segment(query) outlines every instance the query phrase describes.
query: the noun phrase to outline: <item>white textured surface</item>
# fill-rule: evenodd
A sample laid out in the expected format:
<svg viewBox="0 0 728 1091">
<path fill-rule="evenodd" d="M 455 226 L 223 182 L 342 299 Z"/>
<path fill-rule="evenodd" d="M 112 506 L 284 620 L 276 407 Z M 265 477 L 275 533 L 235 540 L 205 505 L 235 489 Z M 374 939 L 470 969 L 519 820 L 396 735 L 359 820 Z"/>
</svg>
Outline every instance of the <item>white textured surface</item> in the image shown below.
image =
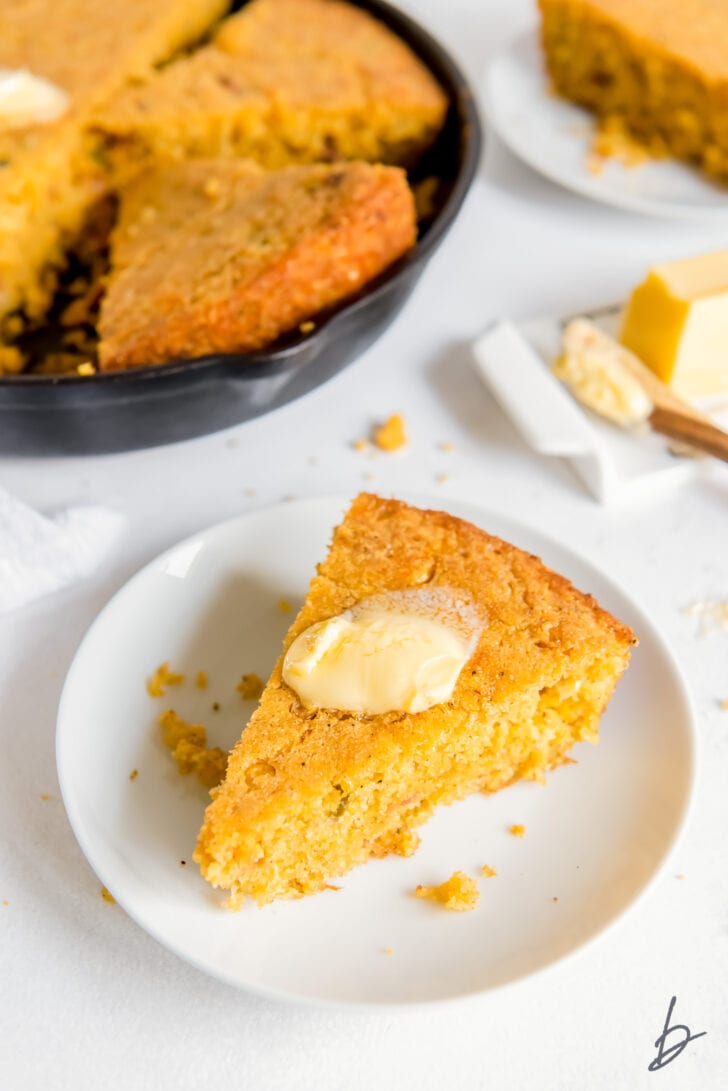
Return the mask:
<svg viewBox="0 0 728 1091">
<path fill-rule="evenodd" d="M 41 513 L 0 487 L 0 613 L 10 612 L 32 601 L 83 579 L 99 566 L 119 534 L 123 520 L 120 514 L 99 505 L 87 505 L 65 509 L 49 517 Z"/>
<path fill-rule="evenodd" d="M 714 231 L 613 212 L 558 190 L 517 163 L 492 140 L 475 193 L 411 301 L 390 333 L 354 367 L 310 397 L 243 428 L 171 448 L 95 459 L 0 460 L 0 479 L 7 488 L 40 509 L 96 502 L 125 511 L 130 525 L 119 552 L 94 578 L 0 621 L 0 1088 L 17 1089 L 195 1089 L 210 1086 L 280 1089 L 534 1088 L 561 1091 L 661 1088 L 670 1091 L 720 1091 L 728 1073 L 726 1015 L 728 870 L 726 863 L 728 716 L 718 705 L 728 694 L 727 635 L 699 637 L 681 608 L 700 598 L 728 598 L 728 472 L 708 462 L 696 481 L 607 513 L 586 495 L 568 467 L 530 453 L 490 400 L 466 356 L 464 345 L 496 316 L 571 311 L 620 297 L 642 276 L 646 262 L 715 247 Z M 346 1013 L 261 1002 L 207 979 L 169 954 L 99 896 L 99 885 L 73 839 L 57 794 L 53 723 L 62 681 L 79 640 L 103 603 L 142 563 L 193 530 L 290 494 L 349 492 L 360 486 L 393 493 L 407 488 L 475 501 L 539 526 L 592 558 L 635 594 L 673 644 L 693 689 L 703 750 L 696 807 L 675 871 L 683 882 L 668 874 L 624 925 L 582 957 L 512 990 L 448 1008 L 396 1013 Z M 520 0 L 420 0 L 410 5 L 459 55 L 476 80 L 490 52 L 533 18 L 530 6 Z M 413 441 L 407 454 L 369 458 L 349 446 L 374 420 L 399 409 L 406 413 Z M 706 1034 L 659 1074 L 646 1071 L 672 995 L 679 997 L 674 1018 Z M 456 444 L 453 453 L 438 449 L 441 440 Z"/>
</svg>

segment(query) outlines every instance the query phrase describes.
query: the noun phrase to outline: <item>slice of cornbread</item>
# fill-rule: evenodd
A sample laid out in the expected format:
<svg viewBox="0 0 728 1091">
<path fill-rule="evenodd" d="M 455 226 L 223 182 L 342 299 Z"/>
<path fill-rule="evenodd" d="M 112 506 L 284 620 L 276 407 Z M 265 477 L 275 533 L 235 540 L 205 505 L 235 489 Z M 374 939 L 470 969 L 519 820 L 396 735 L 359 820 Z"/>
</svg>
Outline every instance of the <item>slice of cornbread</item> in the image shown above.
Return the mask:
<svg viewBox="0 0 728 1091">
<path fill-rule="evenodd" d="M 448 101 L 433 76 L 403 41 L 365 11 L 339 0 L 253 0 L 238 13 L 225 20 L 209 46 L 174 63 L 114 99 L 98 119 L 99 130 L 107 135 L 107 152 L 120 177 L 128 176 L 151 159 L 222 155 L 251 157 L 270 169 L 301 162 L 359 159 L 410 166 L 433 141 L 444 120 Z"/>
<path fill-rule="evenodd" d="M 268 173 L 252 162 L 229 160 L 197 160 L 175 165 L 143 178 L 123 194 L 119 222 L 113 234 L 108 292 L 101 306 L 99 359 L 102 369 L 117 369 L 221 352 L 250 351 L 266 345 L 320 311 L 338 303 L 360 289 L 412 246 L 416 237 L 414 201 L 402 169 L 359 163 L 308 165 Z"/>
<path fill-rule="evenodd" d="M 128 79 L 140 77 L 154 65 L 198 37 L 228 7 L 228 0 L 130 0 L 114 5 L 102 0 L 69 0 L 53 5 L 44 0 L 2 0 L 0 7 L 0 67 L 12 70 L 23 69 L 46 79 L 67 96 L 67 109 L 56 121 L 32 124 L 22 129 L 7 127 L 0 115 L 0 340 L 17 332 L 19 320 L 12 312 L 20 311 L 34 319 L 44 314 L 54 287 L 53 269 L 62 263 L 67 242 L 77 233 L 88 209 L 103 189 L 105 180 L 85 131 L 90 115 Z"/>
<path fill-rule="evenodd" d="M 614 119 L 657 154 L 668 154 L 697 163 L 714 175 L 728 179 L 728 121 L 725 104 L 728 93 L 728 4 L 718 0 L 590 0 L 538 0 L 542 15 L 542 37 L 549 74 L 557 92 L 595 111 L 600 117 Z"/>
<path fill-rule="evenodd" d="M 282 678 L 282 657 L 276 665 L 256 711 L 230 756 L 227 775 L 208 808 L 194 855 L 206 880 L 228 891 L 233 908 L 249 895 L 259 903 L 316 892 L 357 864 L 392 851 L 408 856 L 419 842 L 413 828 L 425 821 L 437 806 L 478 791 L 493 792 L 521 778 L 542 780 L 545 772 L 563 762 L 576 741 L 597 739 L 598 723 L 637 640 L 631 631 L 536 558 L 452 515 L 363 494 L 356 499 L 335 533 L 327 559 L 319 566 L 302 609 L 285 638 L 284 652 L 300 632 L 374 594 L 411 588 L 446 589 L 473 602 L 485 622 L 474 653 L 461 672 L 450 699 L 417 714 L 393 712 L 370 716 L 303 707 Z"/>
</svg>

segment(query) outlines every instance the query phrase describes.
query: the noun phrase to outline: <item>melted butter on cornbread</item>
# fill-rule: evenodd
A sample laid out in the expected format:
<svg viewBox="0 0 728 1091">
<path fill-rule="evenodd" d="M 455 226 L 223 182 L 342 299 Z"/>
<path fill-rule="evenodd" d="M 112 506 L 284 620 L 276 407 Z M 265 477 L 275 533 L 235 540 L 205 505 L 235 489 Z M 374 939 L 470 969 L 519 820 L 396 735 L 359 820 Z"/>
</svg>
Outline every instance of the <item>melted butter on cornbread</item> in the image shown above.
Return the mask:
<svg viewBox="0 0 728 1091">
<path fill-rule="evenodd" d="M 11 69 L 0 66 L 0 131 L 24 129 L 36 125 L 49 123 L 62 117 L 68 110 L 70 103 L 69 95 L 54 83 L 25 69 Z"/>
<path fill-rule="evenodd" d="M 471 604 L 460 599 L 455 592 L 440 588 L 396 591 L 364 599 L 345 612 L 312 625 L 297 636 L 284 657 L 283 678 L 306 706 L 375 715 L 390 711 L 421 712 L 450 699 L 461 671 L 472 655 L 484 623 Z"/>
</svg>

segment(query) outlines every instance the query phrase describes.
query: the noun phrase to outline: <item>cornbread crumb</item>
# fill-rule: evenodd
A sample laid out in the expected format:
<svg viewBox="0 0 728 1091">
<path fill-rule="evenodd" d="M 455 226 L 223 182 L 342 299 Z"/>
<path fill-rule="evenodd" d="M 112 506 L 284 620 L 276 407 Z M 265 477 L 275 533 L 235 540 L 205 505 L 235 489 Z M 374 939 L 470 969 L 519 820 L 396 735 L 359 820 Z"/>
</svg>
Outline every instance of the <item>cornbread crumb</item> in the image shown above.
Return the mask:
<svg viewBox="0 0 728 1091">
<path fill-rule="evenodd" d="M 292 608 L 289 600 L 283 598 L 278 601 L 278 608 L 280 612 L 285 613 L 290 613 Z"/>
<path fill-rule="evenodd" d="M 592 152 L 587 155 L 586 162 L 586 168 L 589 173 L 594 176 L 597 176 L 603 173 L 605 165 L 605 160 Z"/>
<path fill-rule="evenodd" d="M 442 484 L 446 483 L 449 479 L 449 474 L 444 472 L 440 472 L 436 477 L 437 483 Z"/>
<path fill-rule="evenodd" d="M 90 361 L 84 361 L 77 366 L 77 374 L 80 376 L 91 376 L 96 373 L 96 369 Z"/>
<path fill-rule="evenodd" d="M 526 831 L 526 827 L 522 824 L 515 824 L 510 826 L 508 832 L 513 836 L 519 838 L 524 838 Z"/>
<path fill-rule="evenodd" d="M 358 438 L 360 439 L 355 440 L 352 445 L 355 450 L 360 451 L 366 451 L 369 447 L 369 441 L 363 438 Z"/>
<path fill-rule="evenodd" d="M 21 351 L 14 346 L 0 345 L 0 375 L 5 374 L 15 374 L 21 372 L 25 365 L 25 357 Z"/>
<path fill-rule="evenodd" d="M 163 696 L 165 691 L 165 686 L 181 684 L 185 679 L 185 675 L 173 672 L 170 668 L 168 660 L 160 665 L 152 676 L 147 682 L 147 690 L 150 696 L 155 698 Z"/>
<path fill-rule="evenodd" d="M 393 950 L 391 947 L 386 947 L 388 948 L 385 948 L 383 953 L 388 956 L 392 954 Z"/>
<path fill-rule="evenodd" d="M 9 906 L 9 901 L 7 900 L 3 900 L 2 904 L 6 907 Z"/>
<path fill-rule="evenodd" d="M 559 900 L 559 898 L 555 896 L 551 898 L 552 902 L 557 903 Z"/>
<path fill-rule="evenodd" d="M 307 334 L 313 331 L 316 327 L 316 322 L 309 320 L 302 322 L 299 326 L 299 331 L 303 334 Z"/>
<path fill-rule="evenodd" d="M 133 769 L 129 775 L 129 780 L 132 781 L 136 780 L 138 776 L 138 769 Z"/>
<path fill-rule="evenodd" d="M 684 880 L 685 879 L 685 875 L 681 873 L 676 875 L 676 879 L 680 880 Z"/>
<path fill-rule="evenodd" d="M 391 452 L 401 449 L 407 445 L 408 441 L 404 420 L 402 416 L 394 413 L 386 422 L 375 429 L 373 435 L 373 443 L 382 450 Z"/>
<path fill-rule="evenodd" d="M 259 698 L 263 688 L 263 683 L 259 675 L 255 672 L 251 672 L 243 675 L 237 687 L 237 690 L 245 700 Z"/>
<path fill-rule="evenodd" d="M 728 710 L 728 698 L 724 698 L 720 703 L 720 707 L 724 710 Z"/>
<path fill-rule="evenodd" d="M 450 453 L 455 450 L 455 446 L 452 442 L 448 441 L 443 441 L 438 444 L 439 450 L 443 452 Z"/>
<path fill-rule="evenodd" d="M 103 900 L 110 904 L 116 904 L 116 900 L 106 887 L 102 885 L 100 889 L 101 896 Z"/>
<path fill-rule="evenodd" d="M 198 671 L 196 677 L 196 687 L 202 690 L 206 689 L 208 684 L 208 680 L 207 675 L 205 671 Z"/>
<path fill-rule="evenodd" d="M 478 904 L 479 894 L 476 881 L 472 877 L 461 871 L 455 871 L 449 879 L 437 886 L 426 886 L 418 885 L 415 891 L 416 897 L 431 900 L 443 905 L 447 909 L 459 912 L 472 910 Z"/>
<path fill-rule="evenodd" d="M 698 632 L 700 636 L 706 636 L 721 630 L 728 631 L 728 601 L 714 600 L 704 600 L 695 602 L 683 610 L 687 615 L 696 618 L 698 623 Z"/>
<path fill-rule="evenodd" d="M 51 795 L 48 793 L 42 793 L 39 798 L 43 801 L 47 801 L 51 799 Z"/>
<path fill-rule="evenodd" d="M 481 872 L 482 876 L 487 878 L 492 877 L 496 877 L 497 873 L 496 869 L 488 865 L 482 865 Z"/>
<path fill-rule="evenodd" d="M 227 766 L 227 753 L 218 747 L 208 748 L 206 729 L 201 725 L 186 723 L 171 708 L 161 715 L 158 722 L 163 732 L 163 742 L 171 751 L 176 761 L 180 774 L 185 775 L 195 771 L 200 782 L 208 788 L 216 787 L 224 778 Z"/>
<path fill-rule="evenodd" d="M 614 159 L 627 168 L 632 168 L 643 165 L 650 157 L 658 157 L 665 154 L 664 145 L 655 145 L 651 143 L 649 148 L 639 141 L 630 133 L 623 120 L 617 115 L 610 115 L 600 119 L 595 127 L 591 148 L 592 155 L 602 162 L 606 159 Z"/>
<path fill-rule="evenodd" d="M 437 198 L 440 187 L 440 179 L 435 176 L 429 176 L 412 185 L 418 221 L 430 219 L 435 215 L 437 208 Z"/>
</svg>

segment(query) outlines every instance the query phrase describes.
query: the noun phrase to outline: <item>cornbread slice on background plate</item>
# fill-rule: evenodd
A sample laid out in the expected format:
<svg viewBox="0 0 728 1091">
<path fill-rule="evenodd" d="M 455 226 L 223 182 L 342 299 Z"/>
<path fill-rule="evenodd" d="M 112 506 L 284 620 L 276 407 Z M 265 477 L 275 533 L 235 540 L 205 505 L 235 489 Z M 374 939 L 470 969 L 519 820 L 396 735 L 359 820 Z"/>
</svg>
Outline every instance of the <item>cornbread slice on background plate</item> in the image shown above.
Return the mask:
<svg viewBox="0 0 728 1091">
<path fill-rule="evenodd" d="M 693 162 L 724 181 L 728 180 L 728 128 L 725 105 L 728 88 L 728 5 L 712 0 L 566 0 L 539 0 L 542 16 L 542 38 L 549 75 L 557 93 L 591 109 L 618 129 L 621 125 L 655 155 L 667 154 Z"/>
<path fill-rule="evenodd" d="M 255 0 L 224 22 L 210 44 L 189 58 L 182 58 L 117 96 L 98 116 L 97 126 L 107 139 L 107 153 L 122 179 L 150 160 L 225 155 L 252 157 L 270 169 L 298 162 L 360 159 L 411 166 L 431 144 L 444 122 L 448 100 L 433 76 L 405 43 L 370 14 L 340 0 Z"/>
<path fill-rule="evenodd" d="M 14 311 L 36 319 L 45 313 L 54 291 L 54 269 L 63 263 L 65 250 L 82 224 L 87 211 L 101 193 L 106 182 L 85 129 L 92 113 L 128 79 L 140 77 L 153 65 L 199 37 L 228 6 L 227 0 L 132 0 L 114 5 L 102 0 L 69 0 L 53 5 L 41 0 L 4 0 L 0 6 L 0 68 L 22 70 L 48 81 L 58 93 L 59 109 L 56 116 L 19 127 L 16 119 L 0 110 L 0 341 L 17 333 L 20 320 Z"/>
<path fill-rule="evenodd" d="M 268 173 L 252 162 L 229 160 L 196 160 L 172 166 L 144 177 L 123 194 L 119 221 L 113 235 L 108 291 L 101 308 L 99 358 L 102 369 L 117 369 L 215 353 L 251 351 L 272 342 L 307 319 L 355 293 L 414 245 L 416 239 L 415 204 L 402 169 L 361 163 L 306 165 Z"/>
<path fill-rule="evenodd" d="M 565 579 L 545 567 L 540 560 L 454 516 L 364 494 L 355 501 L 335 533 L 328 557 L 319 567 L 303 607 L 284 640 L 284 653 L 304 630 L 377 594 L 418 589 L 468 600 L 484 622 L 472 656 L 461 671 L 450 699 L 417 713 L 387 712 L 368 716 L 304 706 L 283 679 L 283 657 L 277 662 L 257 709 L 231 755 L 226 778 L 208 808 L 194 855 L 206 880 L 230 892 L 229 904 L 236 908 L 248 895 L 260 904 L 319 891 L 360 862 L 392 852 L 409 855 L 420 841 L 415 830 L 437 807 L 477 791 L 494 792 L 520 779 L 542 780 L 546 771 L 564 762 L 576 741 L 597 739 L 599 718 L 627 664 L 635 634 Z"/>
</svg>

